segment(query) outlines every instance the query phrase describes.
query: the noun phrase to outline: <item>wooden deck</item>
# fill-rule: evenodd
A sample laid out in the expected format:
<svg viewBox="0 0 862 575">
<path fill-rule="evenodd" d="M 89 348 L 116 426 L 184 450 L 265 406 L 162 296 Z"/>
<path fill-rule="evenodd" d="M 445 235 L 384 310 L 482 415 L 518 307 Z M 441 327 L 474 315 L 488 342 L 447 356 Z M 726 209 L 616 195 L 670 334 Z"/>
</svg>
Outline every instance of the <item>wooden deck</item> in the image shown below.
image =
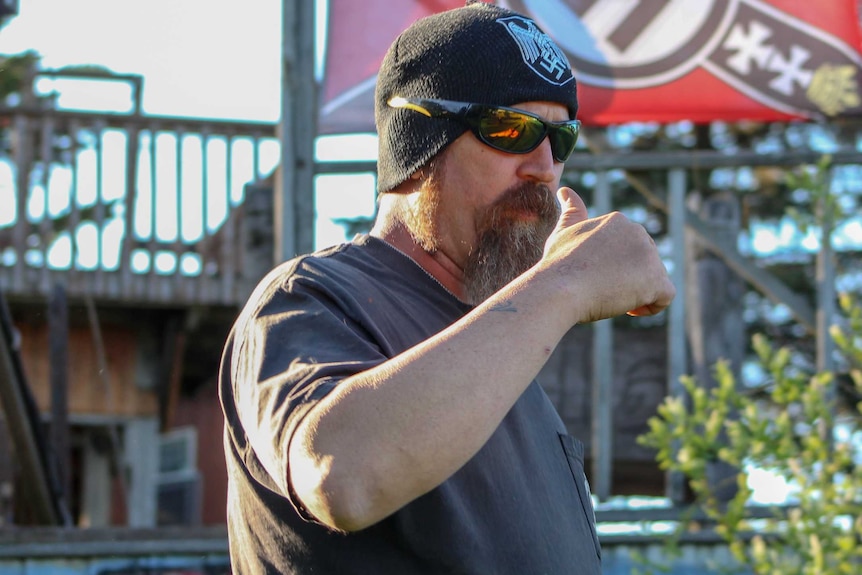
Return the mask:
<svg viewBox="0 0 862 575">
<path fill-rule="evenodd" d="M 104 113 L 76 112 L 0 106 L 0 128 L 8 145 L 0 148 L 0 289 L 11 299 L 47 296 L 59 281 L 71 297 L 87 295 L 96 299 L 135 305 L 235 305 L 242 302 L 262 271 L 253 250 L 260 248 L 271 258 L 271 247 L 260 240 L 261 226 L 271 225 L 271 198 L 263 198 L 264 221 L 255 221 L 249 229 L 246 198 L 250 185 L 262 183 L 273 171 L 279 154 L 274 124 Z"/>
</svg>

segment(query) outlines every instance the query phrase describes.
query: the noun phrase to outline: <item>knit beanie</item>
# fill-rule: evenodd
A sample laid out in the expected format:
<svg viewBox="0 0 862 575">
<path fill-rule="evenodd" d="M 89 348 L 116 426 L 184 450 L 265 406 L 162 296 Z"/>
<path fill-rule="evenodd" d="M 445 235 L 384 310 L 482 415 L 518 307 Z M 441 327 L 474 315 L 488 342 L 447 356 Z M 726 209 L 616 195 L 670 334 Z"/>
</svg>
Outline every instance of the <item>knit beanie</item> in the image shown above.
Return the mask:
<svg viewBox="0 0 862 575">
<path fill-rule="evenodd" d="M 392 97 L 440 99 L 503 106 L 529 101 L 551 101 L 567 106 L 571 118 L 575 118 L 578 109 L 575 79 L 565 54 L 532 20 L 512 11 L 490 4 L 469 0 L 464 7 L 438 13 L 418 20 L 393 42 L 383 60 L 378 74 L 375 95 L 375 119 L 379 140 L 378 173 L 378 193 L 384 193 L 395 188 L 466 131 L 466 127 L 454 120 L 446 118 L 431 118 L 411 110 L 392 108 L 387 103 Z"/>
</svg>

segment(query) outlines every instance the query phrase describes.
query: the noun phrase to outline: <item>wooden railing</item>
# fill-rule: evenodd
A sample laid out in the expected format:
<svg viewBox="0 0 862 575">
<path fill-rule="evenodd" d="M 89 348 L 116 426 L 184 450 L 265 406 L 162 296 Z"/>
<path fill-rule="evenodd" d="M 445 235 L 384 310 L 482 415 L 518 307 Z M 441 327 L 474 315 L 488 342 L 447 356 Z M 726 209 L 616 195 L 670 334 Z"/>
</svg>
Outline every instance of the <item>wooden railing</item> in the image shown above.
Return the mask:
<svg viewBox="0 0 862 575">
<path fill-rule="evenodd" d="M 11 296 L 46 296 L 57 282 L 63 282 L 71 296 L 87 294 L 97 299 L 156 304 L 239 304 L 261 273 L 260 266 L 249 266 L 246 195 L 250 183 L 266 185 L 279 157 L 274 124 L 121 114 L 63 111 L 54 109 L 0 106 L 0 289 Z"/>
</svg>

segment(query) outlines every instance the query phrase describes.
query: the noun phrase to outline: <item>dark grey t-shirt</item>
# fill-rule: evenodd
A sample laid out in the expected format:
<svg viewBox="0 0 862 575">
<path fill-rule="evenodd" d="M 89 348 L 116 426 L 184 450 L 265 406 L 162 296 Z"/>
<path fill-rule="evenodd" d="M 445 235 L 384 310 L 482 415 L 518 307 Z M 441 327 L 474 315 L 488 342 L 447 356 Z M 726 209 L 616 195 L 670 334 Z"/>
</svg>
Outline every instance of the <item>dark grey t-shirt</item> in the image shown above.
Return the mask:
<svg viewBox="0 0 862 575">
<path fill-rule="evenodd" d="M 471 311 L 414 262 L 378 239 L 363 236 L 350 243 L 284 263 L 264 279 L 239 317 L 225 347 L 220 374 L 220 394 L 226 419 L 225 444 L 229 479 L 228 520 L 231 557 L 234 575 L 257 573 L 410 574 L 570 574 L 599 575 L 600 551 L 583 463 L 583 445 L 569 435 L 543 390 L 533 381 L 482 449 L 447 481 L 379 523 L 353 534 L 335 533 L 306 516 L 287 483 L 287 444 L 301 417 L 344 378 L 377 365 L 441 331 Z"/>
</svg>

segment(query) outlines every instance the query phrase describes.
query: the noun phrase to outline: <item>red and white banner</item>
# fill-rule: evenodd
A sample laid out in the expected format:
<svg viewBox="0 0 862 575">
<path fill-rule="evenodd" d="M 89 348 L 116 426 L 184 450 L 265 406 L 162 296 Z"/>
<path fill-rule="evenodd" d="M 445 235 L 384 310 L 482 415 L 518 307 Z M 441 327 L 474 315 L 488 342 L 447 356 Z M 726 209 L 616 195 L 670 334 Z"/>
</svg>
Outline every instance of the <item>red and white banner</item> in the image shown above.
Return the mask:
<svg viewBox="0 0 862 575">
<path fill-rule="evenodd" d="M 862 39 L 855 0 L 500 0 L 496 3 L 531 17 L 558 43 L 570 60 L 579 86 L 580 118 L 586 125 L 603 125 L 637 121 L 671 122 L 687 119 L 696 122 L 748 120 L 773 121 L 862 115 L 860 84 Z M 418 17 L 464 5 L 463 0 L 330 0 L 328 36 L 320 122 L 320 133 L 373 132 L 373 91 L 378 66 L 392 40 Z"/>
</svg>

